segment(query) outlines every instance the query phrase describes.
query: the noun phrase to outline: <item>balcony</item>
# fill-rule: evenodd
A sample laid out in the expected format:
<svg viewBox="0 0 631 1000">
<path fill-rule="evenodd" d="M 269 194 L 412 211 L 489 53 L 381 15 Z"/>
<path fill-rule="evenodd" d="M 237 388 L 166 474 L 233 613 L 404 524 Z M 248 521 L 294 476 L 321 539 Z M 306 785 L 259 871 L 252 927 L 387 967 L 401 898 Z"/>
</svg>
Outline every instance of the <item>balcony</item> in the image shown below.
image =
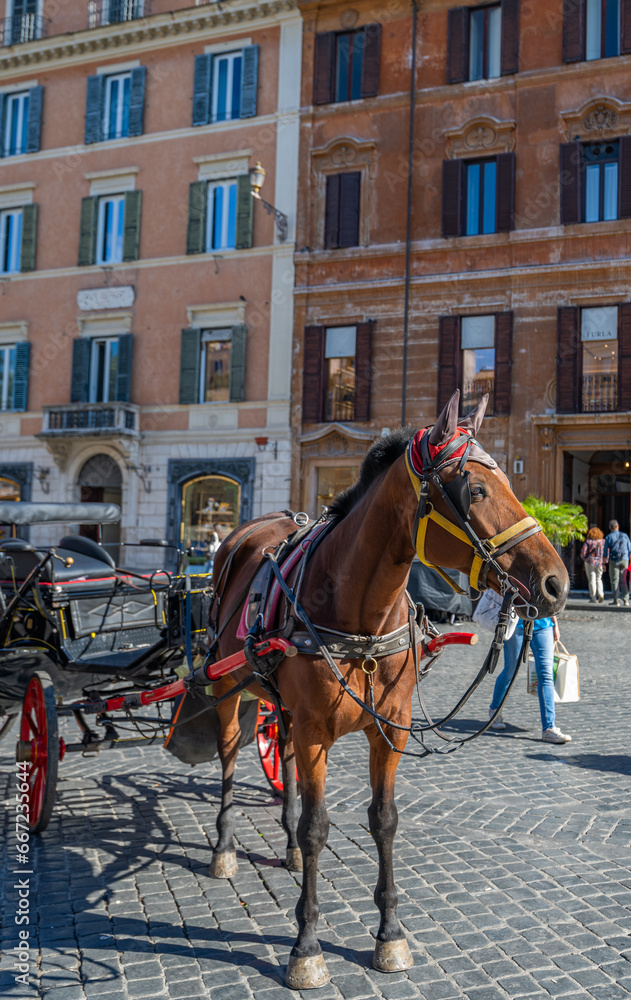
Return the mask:
<svg viewBox="0 0 631 1000">
<path fill-rule="evenodd" d="M 612 412 L 618 409 L 618 385 L 617 372 L 597 373 L 583 375 L 582 384 L 582 412 Z"/>
<path fill-rule="evenodd" d="M 32 41 L 47 37 L 48 29 L 48 19 L 34 13 L 23 13 L 0 19 L 0 46 L 5 47 Z"/>
<path fill-rule="evenodd" d="M 112 436 L 139 438 L 139 407 L 126 403 L 112 403 L 74 404 L 63 406 L 45 406 L 42 430 L 38 437 L 45 438 Z"/>
<path fill-rule="evenodd" d="M 131 21 L 150 15 L 150 0 L 88 0 L 88 28 L 94 28 L 107 25 Z"/>
</svg>

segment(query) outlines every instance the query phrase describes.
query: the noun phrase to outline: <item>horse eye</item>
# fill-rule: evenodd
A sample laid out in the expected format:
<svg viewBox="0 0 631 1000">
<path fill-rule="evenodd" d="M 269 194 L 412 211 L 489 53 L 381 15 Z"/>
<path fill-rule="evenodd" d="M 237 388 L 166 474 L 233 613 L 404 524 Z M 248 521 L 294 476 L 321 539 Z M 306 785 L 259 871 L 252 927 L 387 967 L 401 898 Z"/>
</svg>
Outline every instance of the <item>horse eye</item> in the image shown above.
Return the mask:
<svg viewBox="0 0 631 1000">
<path fill-rule="evenodd" d="M 476 485 L 471 487 L 470 492 L 472 497 L 484 497 L 486 494 L 484 487 L 480 485 Z"/>
</svg>

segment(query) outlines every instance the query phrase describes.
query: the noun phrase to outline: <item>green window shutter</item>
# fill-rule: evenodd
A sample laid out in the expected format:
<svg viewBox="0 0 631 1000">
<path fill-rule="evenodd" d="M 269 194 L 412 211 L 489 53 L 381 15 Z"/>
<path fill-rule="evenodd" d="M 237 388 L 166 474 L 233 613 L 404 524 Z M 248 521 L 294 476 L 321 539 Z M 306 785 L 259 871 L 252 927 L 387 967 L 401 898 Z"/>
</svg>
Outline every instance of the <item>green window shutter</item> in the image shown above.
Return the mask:
<svg viewBox="0 0 631 1000">
<path fill-rule="evenodd" d="M 200 372 L 201 350 L 201 330 L 197 328 L 182 329 L 181 344 L 180 389 L 179 404 L 195 404 L 200 402 Z"/>
<path fill-rule="evenodd" d="M 130 402 L 131 367 L 132 353 L 132 334 L 128 333 L 118 337 L 118 353 L 116 377 L 116 394 L 115 398 L 117 402 Z"/>
<path fill-rule="evenodd" d="M 237 249 L 243 249 L 252 247 L 253 211 L 253 200 L 249 174 L 237 177 L 237 203 L 236 236 L 235 244 Z"/>
<path fill-rule="evenodd" d="M 193 94 L 193 107 L 192 126 L 206 125 L 210 119 L 210 106 L 212 57 L 207 53 L 195 56 Z"/>
<path fill-rule="evenodd" d="M 36 86 L 29 89 L 29 97 L 27 123 L 26 153 L 38 152 L 40 148 L 41 117 L 42 115 L 43 91 L 43 86 Z"/>
<path fill-rule="evenodd" d="M 91 338 L 75 338 L 73 342 L 73 350 L 71 384 L 71 403 L 85 403 L 89 401 L 89 377 L 91 342 Z"/>
<path fill-rule="evenodd" d="M 102 137 L 103 115 L 103 105 L 105 89 L 105 75 L 96 75 L 88 78 L 87 85 L 85 131 L 84 142 L 88 144 L 101 141 Z"/>
<path fill-rule="evenodd" d="M 36 241 L 37 217 L 37 204 L 31 204 L 23 206 L 22 213 L 22 230 L 20 260 L 20 272 L 34 271 L 35 267 Z"/>
<path fill-rule="evenodd" d="M 5 117 L 6 94 L 0 94 L 0 157 L 4 156 L 4 139 Z"/>
<path fill-rule="evenodd" d="M 30 345 L 27 341 L 16 344 L 15 351 L 15 366 L 11 406 L 12 411 L 24 412 L 27 407 Z"/>
<path fill-rule="evenodd" d="M 126 262 L 139 260 L 139 240 L 142 197 L 142 191 L 133 190 L 125 193 L 124 200 L 123 250 L 123 261 Z"/>
<path fill-rule="evenodd" d="M 259 45 L 250 45 L 242 49 L 242 66 L 241 97 L 240 118 L 255 117 L 257 112 L 258 66 Z"/>
<path fill-rule="evenodd" d="M 229 397 L 231 402 L 242 402 L 245 397 L 245 363 L 246 341 L 246 327 L 243 323 L 232 327 L 231 348 L 231 357 Z"/>
<path fill-rule="evenodd" d="M 143 66 L 131 69 L 128 134 L 130 137 L 142 135 L 143 131 L 144 103 L 145 92 L 146 68 Z"/>
<path fill-rule="evenodd" d="M 80 234 L 79 243 L 78 266 L 88 266 L 94 264 L 96 260 L 96 250 L 98 207 L 98 196 L 82 198 L 80 225 Z"/>
<path fill-rule="evenodd" d="M 186 254 L 202 253 L 206 251 L 206 226 L 208 191 L 207 181 L 198 181 L 190 184 L 189 189 L 189 204 L 187 238 Z"/>
</svg>

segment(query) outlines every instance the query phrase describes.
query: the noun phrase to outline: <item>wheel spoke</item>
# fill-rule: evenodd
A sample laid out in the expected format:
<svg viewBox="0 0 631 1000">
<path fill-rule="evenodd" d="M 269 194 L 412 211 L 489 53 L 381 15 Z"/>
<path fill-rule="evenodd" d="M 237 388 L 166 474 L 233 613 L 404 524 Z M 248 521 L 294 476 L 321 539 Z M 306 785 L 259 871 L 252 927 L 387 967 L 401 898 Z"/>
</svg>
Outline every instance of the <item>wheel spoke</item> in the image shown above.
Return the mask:
<svg viewBox="0 0 631 1000">
<path fill-rule="evenodd" d="M 44 788 L 45 784 L 44 769 L 39 765 L 36 769 L 36 776 L 31 797 L 29 821 L 31 826 L 35 825 L 41 813 Z"/>
</svg>

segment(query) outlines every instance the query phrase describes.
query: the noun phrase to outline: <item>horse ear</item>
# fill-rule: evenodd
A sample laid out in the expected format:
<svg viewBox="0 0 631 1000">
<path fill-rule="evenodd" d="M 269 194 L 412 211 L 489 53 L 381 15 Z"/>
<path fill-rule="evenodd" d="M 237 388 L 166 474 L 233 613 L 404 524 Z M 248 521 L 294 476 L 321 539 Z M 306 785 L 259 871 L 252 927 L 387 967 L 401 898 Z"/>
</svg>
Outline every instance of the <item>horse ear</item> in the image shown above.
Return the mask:
<svg viewBox="0 0 631 1000">
<path fill-rule="evenodd" d="M 476 437 L 479 429 L 483 421 L 489 400 L 489 393 L 483 395 L 476 407 L 459 422 L 461 427 L 471 431 L 473 436 Z"/>
<path fill-rule="evenodd" d="M 429 443 L 435 447 L 439 447 L 451 440 L 456 432 L 458 425 L 458 415 L 460 395 L 460 390 L 456 389 L 450 398 L 431 430 L 429 436 Z"/>
</svg>

